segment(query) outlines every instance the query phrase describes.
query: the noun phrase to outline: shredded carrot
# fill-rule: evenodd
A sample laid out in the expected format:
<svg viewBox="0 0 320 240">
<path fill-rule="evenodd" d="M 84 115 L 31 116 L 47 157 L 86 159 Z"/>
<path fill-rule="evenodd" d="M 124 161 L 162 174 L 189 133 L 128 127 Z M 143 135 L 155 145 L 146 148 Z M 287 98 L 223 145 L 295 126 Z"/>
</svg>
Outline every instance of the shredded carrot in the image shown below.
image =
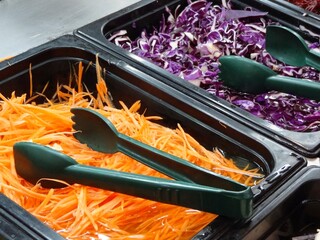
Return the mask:
<svg viewBox="0 0 320 240">
<path fill-rule="evenodd" d="M 84 107 L 93 108 L 112 121 L 118 131 L 131 137 L 211 170 L 230 177 L 248 185 L 254 185 L 254 177 L 261 177 L 256 169 L 239 169 L 231 160 L 227 159 L 217 150 L 208 150 L 183 130 L 182 126 L 178 125 L 176 129 L 170 129 L 157 123 L 159 116 L 148 116 L 138 113 L 142 104 L 139 100 L 130 107 L 121 102 L 122 109 L 116 109 L 113 105 L 106 84 L 101 75 L 101 67 L 97 63 L 97 98 L 81 87 L 84 68 L 80 62 L 76 78 L 73 81 L 78 88 L 67 85 L 57 85 L 57 92 L 54 97 L 41 104 L 34 104 L 35 95 L 28 99 L 26 95 L 16 96 L 14 92 L 9 99 L 0 94 L 0 191 L 66 238 L 71 239 L 189 239 L 217 217 L 213 214 L 143 199 L 105 190 L 75 184 L 59 189 L 50 189 L 42 188 L 40 184 L 33 185 L 18 176 L 15 170 L 12 148 L 13 144 L 18 141 L 30 141 L 49 146 L 70 156 L 83 164 L 122 171 L 161 177 L 167 177 L 121 153 L 109 154 L 99 153 L 78 142 L 73 136 L 72 123 L 70 109 L 74 107 Z M 42 91 L 36 96 L 44 96 Z"/>
<path fill-rule="evenodd" d="M 83 73 L 83 69 L 84 69 L 82 62 L 80 62 L 78 68 L 78 77 L 75 79 L 78 79 L 77 85 L 78 87 L 78 92 L 82 92 L 83 91 L 82 82 L 81 82 L 83 75 L 82 77 Z"/>
<path fill-rule="evenodd" d="M 33 94 L 33 85 L 32 70 L 32 66 L 30 63 L 29 68 L 29 76 L 30 82 L 29 86 L 30 84 L 29 91 L 30 96 L 34 95 Z"/>
</svg>

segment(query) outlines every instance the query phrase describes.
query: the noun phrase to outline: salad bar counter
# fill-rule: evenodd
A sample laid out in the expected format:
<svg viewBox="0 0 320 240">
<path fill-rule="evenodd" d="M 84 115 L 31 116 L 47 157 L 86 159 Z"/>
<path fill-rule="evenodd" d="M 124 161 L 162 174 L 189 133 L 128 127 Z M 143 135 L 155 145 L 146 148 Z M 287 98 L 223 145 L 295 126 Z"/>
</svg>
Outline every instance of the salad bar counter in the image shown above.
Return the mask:
<svg viewBox="0 0 320 240">
<path fill-rule="evenodd" d="M 317 239 L 320 226 L 320 169 L 319 165 L 320 149 L 320 18 L 317 5 L 305 8 L 286 1 L 218 0 L 179 1 L 175 0 L 142 0 L 84 24 L 0 62 L 0 194 L 0 239 Z"/>
</svg>

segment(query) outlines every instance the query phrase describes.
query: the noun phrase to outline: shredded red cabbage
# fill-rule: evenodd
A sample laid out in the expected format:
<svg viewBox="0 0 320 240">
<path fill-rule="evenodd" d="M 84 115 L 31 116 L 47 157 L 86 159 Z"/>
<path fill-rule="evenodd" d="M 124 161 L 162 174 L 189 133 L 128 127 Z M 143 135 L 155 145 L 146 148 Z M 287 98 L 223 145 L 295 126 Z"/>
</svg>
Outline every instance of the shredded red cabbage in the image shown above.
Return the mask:
<svg viewBox="0 0 320 240">
<path fill-rule="evenodd" d="M 251 9 L 237 10 L 232 9 L 228 3 L 223 6 L 218 6 L 204 0 L 192 2 L 178 14 L 179 8 L 173 13 L 168 9 L 158 28 L 154 28 L 153 32 L 142 31 L 141 36 L 134 40 L 129 39 L 125 30 L 115 33 L 109 40 L 121 47 L 139 56 L 149 60 L 155 64 L 180 77 L 248 111 L 256 116 L 271 122 L 280 127 L 287 130 L 308 132 L 320 130 L 320 102 L 274 91 L 257 95 L 253 95 L 237 92 L 224 86 L 218 79 L 218 60 L 221 55 L 234 55 L 243 56 L 257 61 L 269 67 L 279 74 L 299 78 L 305 78 L 316 81 L 320 81 L 320 72 L 307 66 L 302 68 L 285 65 L 273 58 L 265 49 L 265 32 L 267 24 L 275 24 L 264 15 L 268 13 L 253 11 Z M 311 43 L 309 47 L 319 52 L 320 43 Z"/>
</svg>

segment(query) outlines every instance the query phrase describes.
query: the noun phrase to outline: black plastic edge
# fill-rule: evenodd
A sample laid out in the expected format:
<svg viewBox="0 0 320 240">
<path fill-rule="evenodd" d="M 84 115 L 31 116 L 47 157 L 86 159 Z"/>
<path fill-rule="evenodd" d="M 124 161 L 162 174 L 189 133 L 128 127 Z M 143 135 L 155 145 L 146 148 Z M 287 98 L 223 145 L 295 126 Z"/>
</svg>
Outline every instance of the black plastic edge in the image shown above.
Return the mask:
<svg viewBox="0 0 320 240">
<path fill-rule="evenodd" d="M 26 239 L 24 240 L 31 239 L 62 240 L 64 238 L 36 218 L 7 197 L 4 194 L 0 193 L 0 239 Z"/>
<path fill-rule="evenodd" d="M 279 211 L 280 206 L 288 208 L 291 206 L 283 206 L 286 204 L 286 200 L 292 196 L 296 190 L 297 190 L 305 184 L 311 181 L 320 180 L 320 167 L 316 166 L 310 166 L 305 168 L 287 181 L 273 193 L 273 198 L 269 198 L 258 206 L 249 220 L 246 220 L 234 222 L 229 222 L 230 225 L 228 229 L 217 231 L 216 230 L 215 222 L 210 224 L 199 232 L 192 240 L 207 240 L 211 239 L 228 240 L 248 240 L 255 239 L 259 240 L 268 239 L 268 235 L 270 234 L 270 227 L 275 228 L 277 223 L 273 221 L 283 217 Z"/>
</svg>

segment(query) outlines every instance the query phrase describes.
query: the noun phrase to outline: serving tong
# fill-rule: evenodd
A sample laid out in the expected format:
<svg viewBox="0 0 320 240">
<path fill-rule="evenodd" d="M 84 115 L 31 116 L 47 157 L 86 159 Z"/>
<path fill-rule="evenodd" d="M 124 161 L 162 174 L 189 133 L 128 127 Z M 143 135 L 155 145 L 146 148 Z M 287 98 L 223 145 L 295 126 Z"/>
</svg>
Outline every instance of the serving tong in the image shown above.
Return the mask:
<svg viewBox="0 0 320 240">
<path fill-rule="evenodd" d="M 273 90 L 281 92 L 293 94 L 298 96 L 316 100 L 320 100 L 320 83 L 306 79 L 302 79 L 284 76 L 276 74 L 274 71 L 264 65 L 253 60 L 238 56 L 224 56 L 219 58 L 220 64 L 219 68 L 220 70 L 219 76 L 225 85 L 237 91 L 255 94 L 264 93 Z"/>
<path fill-rule="evenodd" d="M 131 173 L 123 172 L 80 164 L 70 157 L 49 147 L 30 142 L 16 142 L 13 147 L 16 171 L 21 177 L 34 184 L 40 181 L 43 187 L 52 188 L 66 187 L 59 181 L 54 181 L 54 179 L 62 180 L 69 184 L 76 183 L 122 193 L 155 201 L 186 207 L 217 214 L 232 218 L 247 218 L 252 214 L 253 204 L 253 194 L 251 188 L 228 178 L 207 170 L 189 162 L 145 144 L 118 132 L 111 122 L 97 111 L 85 108 L 74 108 L 70 110 L 74 114 L 72 119 L 75 123 L 73 127 L 76 131 L 74 135 L 81 143 L 85 143 L 93 150 L 110 153 L 120 151 L 148 166 L 174 179 L 172 180 Z"/>
<path fill-rule="evenodd" d="M 266 50 L 275 58 L 289 65 L 301 67 L 306 66 L 310 66 L 320 71 L 320 53 L 310 49 L 302 37 L 296 32 L 287 27 L 283 26 L 271 25 L 266 28 Z"/>
<path fill-rule="evenodd" d="M 302 79 L 278 75 L 269 68 L 253 60 L 242 57 L 229 55 L 231 56 L 223 56 L 219 58 L 220 64 L 219 69 L 220 71 L 219 76 L 225 85 L 238 91 L 256 94 L 263 93 L 272 90 L 276 90 L 282 92 L 289 93 L 315 100 L 320 100 L 320 83 L 306 79 Z M 292 30 L 283 26 L 268 26 L 266 34 L 266 49 L 273 56 L 282 62 L 296 66 L 302 66 L 309 65 L 320 71 L 320 54 L 310 50 L 307 46 L 302 37 Z"/>
</svg>

